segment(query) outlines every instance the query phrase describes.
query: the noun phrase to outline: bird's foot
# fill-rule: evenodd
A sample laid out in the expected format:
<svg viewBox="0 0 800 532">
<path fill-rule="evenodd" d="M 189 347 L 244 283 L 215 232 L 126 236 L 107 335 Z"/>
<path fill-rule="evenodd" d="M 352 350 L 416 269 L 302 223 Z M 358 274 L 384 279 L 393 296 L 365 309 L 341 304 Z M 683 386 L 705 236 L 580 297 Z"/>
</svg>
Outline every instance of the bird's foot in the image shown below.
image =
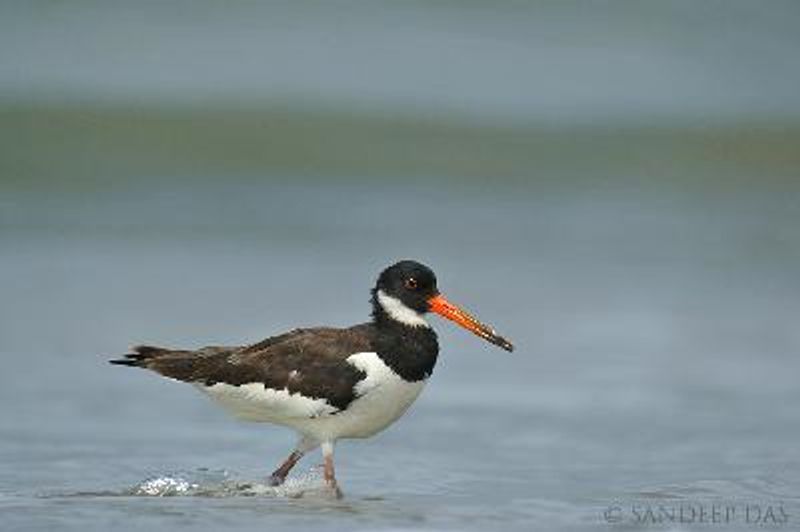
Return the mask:
<svg viewBox="0 0 800 532">
<path fill-rule="evenodd" d="M 271 474 L 267 479 L 267 484 L 271 487 L 276 487 L 282 485 L 285 481 L 286 477 L 274 474 Z"/>
<path fill-rule="evenodd" d="M 342 491 L 336 482 L 330 483 L 326 481 L 326 491 L 330 494 L 332 498 L 339 500 L 343 499 L 344 495 Z"/>
<path fill-rule="evenodd" d="M 335 499 L 343 499 L 344 497 L 342 490 L 339 488 L 338 483 L 333 475 L 331 470 L 328 470 L 325 474 L 324 482 L 326 491 Z M 317 467 L 326 468 L 325 464 L 321 464 Z"/>
</svg>

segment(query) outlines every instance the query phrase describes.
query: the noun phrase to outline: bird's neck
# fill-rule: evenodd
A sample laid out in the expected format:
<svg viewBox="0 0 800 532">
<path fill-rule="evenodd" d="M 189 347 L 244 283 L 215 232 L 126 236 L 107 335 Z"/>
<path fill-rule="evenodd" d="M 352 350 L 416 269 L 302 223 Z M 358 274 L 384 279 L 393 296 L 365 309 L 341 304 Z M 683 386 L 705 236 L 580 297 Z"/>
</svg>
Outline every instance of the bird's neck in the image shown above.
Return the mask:
<svg viewBox="0 0 800 532">
<path fill-rule="evenodd" d="M 390 315 L 373 296 L 373 322 L 376 332 L 376 352 L 386 365 L 405 380 L 414 382 L 426 379 L 430 376 L 436 363 L 439 348 L 436 333 L 427 325 L 410 325 L 397 320 Z"/>
</svg>

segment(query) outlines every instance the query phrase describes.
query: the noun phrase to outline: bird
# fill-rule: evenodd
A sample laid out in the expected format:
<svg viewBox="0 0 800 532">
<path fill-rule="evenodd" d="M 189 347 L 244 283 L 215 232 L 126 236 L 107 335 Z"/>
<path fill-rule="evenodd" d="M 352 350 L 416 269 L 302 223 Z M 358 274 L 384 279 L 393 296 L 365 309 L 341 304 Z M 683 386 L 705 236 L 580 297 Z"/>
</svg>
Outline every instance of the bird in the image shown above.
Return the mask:
<svg viewBox="0 0 800 532">
<path fill-rule="evenodd" d="M 402 260 L 382 270 L 371 292 L 371 320 L 348 328 L 316 327 L 295 329 L 252 344 L 236 346 L 207 346 L 195 350 L 173 349 L 140 344 L 121 358 L 110 360 L 111 364 L 147 369 L 171 379 L 192 384 L 236 417 L 247 421 L 271 423 L 293 429 L 298 435 L 297 444 L 288 456 L 269 476 L 268 483 L 276 487 L 284 482 L 292 469 L 303 456 L 320 447 L 324 461 L 323 472 L 325 486 L 338 498 L 343 497 L 334 470 L 334 446 L 339 439 L 367 438 L 381 431 L 400 418 L 417 398 L 432 374 L 439 352 L 437 336 L 425 317 L 430 311 L 452 321 L 483 339 L 509 352 L 514 350 L 512 343 L 447 299 L 438 289 L 436 276 L 430 268 L 414 260 Z"/>
</svg>

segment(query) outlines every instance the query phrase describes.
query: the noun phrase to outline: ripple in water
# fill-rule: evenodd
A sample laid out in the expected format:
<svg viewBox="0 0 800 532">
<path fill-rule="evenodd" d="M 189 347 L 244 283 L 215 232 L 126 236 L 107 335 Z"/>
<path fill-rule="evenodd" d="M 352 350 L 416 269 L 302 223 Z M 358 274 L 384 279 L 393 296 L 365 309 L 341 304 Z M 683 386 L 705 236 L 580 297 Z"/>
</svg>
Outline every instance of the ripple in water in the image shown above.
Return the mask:
<svg viewBox="0 0 800 532">
<path fill-rule="evenodd" d="M 247 496 L 283 497 L 294 498 L 301 497 L 311 493 L 320 494 L 326 493 L 326 488 L 319 470 L 315 468 L 301 475 L 289 478 L 280 486 L 271 486 L 263 481 L 252 481 L 239 478 L 227 471 L 217 471 L 203 469 L 186 473 L 159 475 L 145 480 L 127 490 L 121 495 L 157 497 L 181 496 L 220 497 Z"/>
<path fill-rule="evenodd" d="M 748 478 L 739 480 L 702 480 L 680 485 L 669 485 L 636 491 L 631 495 L 648 499 L 675 499 L 679 500 L 694 499 L 724 499 L 749 500 L 776 499 L 796 501 L 800 502 L 800 497 L 795 493 L 790 485 L 773 479 Z"/>
</svg>

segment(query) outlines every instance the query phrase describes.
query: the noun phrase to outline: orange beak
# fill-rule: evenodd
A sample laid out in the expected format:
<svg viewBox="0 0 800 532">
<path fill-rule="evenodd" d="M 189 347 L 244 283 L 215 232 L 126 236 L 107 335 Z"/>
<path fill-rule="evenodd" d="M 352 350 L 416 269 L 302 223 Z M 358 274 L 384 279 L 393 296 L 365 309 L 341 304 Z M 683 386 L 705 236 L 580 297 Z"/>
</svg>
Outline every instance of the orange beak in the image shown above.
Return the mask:
<svg viewBox="0 0 800 532">
<path fill-rule="evenodd" d="M 495 332 L 493 328 L 482 323 L 468 313 L 457 306 L 451 303 L 442 294 L 438 294 L 428 299 L 429 309 L 433 312 L 445 318 L 454 322 L 478 336 L 510 352 L 514 349 L 513 345 L 507 340 Z"/>
</svg>

